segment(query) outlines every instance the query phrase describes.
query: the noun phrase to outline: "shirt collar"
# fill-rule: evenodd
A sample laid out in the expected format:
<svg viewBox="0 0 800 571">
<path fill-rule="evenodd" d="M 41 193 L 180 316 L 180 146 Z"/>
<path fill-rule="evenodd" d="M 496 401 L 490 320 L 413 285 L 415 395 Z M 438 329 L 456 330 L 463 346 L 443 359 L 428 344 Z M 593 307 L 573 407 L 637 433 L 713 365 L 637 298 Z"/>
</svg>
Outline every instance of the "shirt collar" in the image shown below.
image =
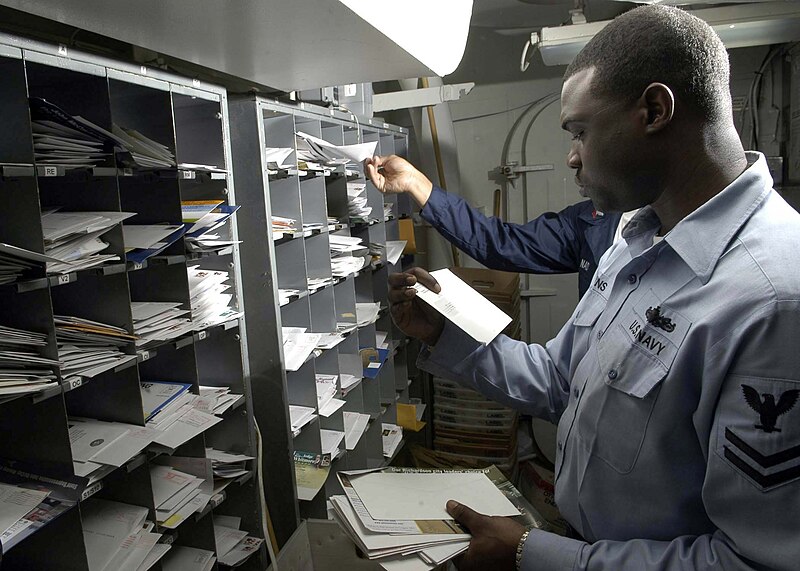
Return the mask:
<svg viewBox="0 0 800 571">
<path fill-rule="evenodd" d="M 696 274 L 704 284 L 708 281 L 717 263 L 733 237 L 745 223 L 771 190 L 773 183 L 764 155 L 756 152 L 746 152 L 748 168 L 728 186 L 682 220 L 668 233 L 664 239 Z M 652 244 L 652 237 L 661 225 L 653 209 L 648 206 L 643 208 L 626 227 L 623 236 L 628 242 L 634 256 L 637 249 L 634 244 L 639 242 Z"/>
</svg>

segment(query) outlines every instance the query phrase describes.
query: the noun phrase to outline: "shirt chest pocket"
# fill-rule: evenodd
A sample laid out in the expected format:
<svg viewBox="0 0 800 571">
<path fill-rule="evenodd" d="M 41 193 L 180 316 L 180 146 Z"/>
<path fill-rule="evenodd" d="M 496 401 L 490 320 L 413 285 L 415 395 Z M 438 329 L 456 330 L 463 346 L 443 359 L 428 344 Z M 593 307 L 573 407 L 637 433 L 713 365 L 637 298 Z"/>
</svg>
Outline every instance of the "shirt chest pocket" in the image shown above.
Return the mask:
<svg viewBox="0 0 800 571">
<path fill-rule="evenodd" d="M 647 292 L 642 298 L 622 309 L 619 315 L 608 327 L 596 345 L 597 369 L 587 382 L 582 401 L 578 430 L 583 441 L 589 444 L 592 454 L 604 461 L 620 473 L 628 473 L 633 469 L 646 436 L 648 425 L 662 387 L 690 325 L 682 316 L 664 307 L 652 292 Z"/>
</svg>

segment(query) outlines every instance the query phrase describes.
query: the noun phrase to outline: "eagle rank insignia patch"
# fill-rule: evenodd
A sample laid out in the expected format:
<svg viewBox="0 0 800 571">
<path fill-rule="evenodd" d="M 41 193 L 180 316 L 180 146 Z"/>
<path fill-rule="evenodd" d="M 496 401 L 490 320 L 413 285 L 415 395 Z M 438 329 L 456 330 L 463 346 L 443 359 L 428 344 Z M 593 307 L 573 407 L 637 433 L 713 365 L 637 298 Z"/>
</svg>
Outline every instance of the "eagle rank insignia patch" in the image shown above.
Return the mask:
<svg viewBox="0 0 800 571">
<path fill-rule="evenodd" d="M 742 378 L 742 382 L 737 383 L 738 395 L 729 390 L 721 399 L 720 405 L 724 403 L 719 424 L 717 452 L 733 467 L 762 491 L 767 491 L 800 478 L 800 393 L 800 382 L 780 379 Z"/>
</svg>

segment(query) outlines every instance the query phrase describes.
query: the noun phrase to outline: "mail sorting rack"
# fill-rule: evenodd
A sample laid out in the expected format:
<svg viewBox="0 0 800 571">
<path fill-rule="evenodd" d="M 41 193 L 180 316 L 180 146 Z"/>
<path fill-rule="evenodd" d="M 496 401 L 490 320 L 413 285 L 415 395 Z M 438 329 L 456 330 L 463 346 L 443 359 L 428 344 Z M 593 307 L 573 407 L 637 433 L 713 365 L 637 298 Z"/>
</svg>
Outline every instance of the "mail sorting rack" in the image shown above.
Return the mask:
<svg viewBox="0 0 800 571">
<path fill-rule="evenodd" d="M 181 223 L 181 200 L 217 199 L 234 204 L 234 190 L 230 167 L 226 92 L 220 88 L 151 69 L 117 62 L 67 49 L 4 35 L 0 37 L 0 122 L 0 242 L 44 253 L 41 212 L 58 207 L 65 211 L 137 212 L 131 223 Z M 201 386 L 225 386 L 246 398 L 223 415 L 223 420 L 174 450 L 171 455 L 204 459 L 207 447 L 255 456 L 256 444 L 241 321 L 235 320 L 138 350 L 131 341 L 121 351 L 135 358 L 92 378 L 59 376 L 58 387 L 0 403 L 0 465 L 4 474 L 15 473 L 23 479 L 62 483 L 74 505 L 3 554 L 3 569 L 90 569 L 82 524 L 86 503 L 101 498 L 147 508 L 149 521 L 157 521 L 149 468 L 170 454 L 150 447 L 93 484 L 75 475 L 69 433 L 70 418 L 81 417 L 144 426 L 140 381 L 173 380 L 189 383 L 196 394 Z M 157 256 L 138 264 L 126 263 L 122 229 L 119 224 L 103 236 L 120 260 L 80 271 L 50 276 L 37 267 L 16 282 L 0 286 L 0 325 L 46 334 L 46 345 L 38 351 L 43 358 L 58 359 L 54 315 L 70 315 L 117 326 L 133 333 L 131 301 L 172 301 L 189 310 L 188 264 L 227 271 L 238 282 L 239 258 L 237 249 L 212 255 L 188 254 L 182 238 Z M 215 165 L 217 169 L 198 168 L 120 169 L 112 155 L 93 168 L 67 168 L 36 163 L 33 147 L 29 97 L 40 97 L 111 132 L 114 123 L 132 128 L 167 146 L 180 164 Z M 249 462 L 247 474 L 225 488 L 201 513 L 194 514 L 174 530 L 159 527 L 161 542 L 215 551 L 213 515 L 238 516 L 250 536 L 262 537 L 262 513 L 254 462 Z M 263 570 L 268 562 L 264 545 L 242 568 Z M 236 228 L 232 222 L 219 232 L 235 240 Z M 240 303 L 237 284 L 234 304 Z"/>
<path fill-rule="evenodd" d="M 340 491 L 335 474 L 338 470 L 377 467 L 389 462 L 383 455 L 381 423 L 396 421 L 396 401 L 408 399 L 408 372 L 404 341 L 395 328 L 388 313 L 388 273 L 393 270 L 382 260 L 318 289 L 309 289 L 308 278 L 331 278 L 330 234 L 361 237 L 364 246 L 398 238 L 397 218 L 410 215 L 410 202 L 385 199 L 394 202 L 390 216 L 384 217 L 384 197 L 368 182 L 366 195 L 374 220 L 359 224 L 349 218 L 347 182 L 365 182 L 362 164 L 351 164 L 312 171 L 270 166 L 264 152 L 268 148 L 296 149 L 296 132 L 303 132 L 337 145 L 377 141 L 376 153 L 406 154 L 408 130 L 369 120 L 360 122 L 349 114 L 306 104 L 285 103 L 263 98 L 231 98 L 229 104 L 232 128 L 232 148 L 240 202 L 250 215 L 239 219 L 240 233 L 249 238 L 241 245 L 243 297 L 248 311 L 247 332 L 255 415 L 260 426 L 271 422 L 272 429 L 264 438 L 267 500 L 281 546 L 296 528 L 300 517 L 326 517 L 326 497 Z M 352 451 L 342 442 L 325 485 L 312 499 L 298 500 L 292 457 L 295 451 L 321 454 L 320 429 L 344 431 L 344 412 L 356 412 L 369 415 L 369 424 Z M 288 411 L 289 404 L 317 409 L 315 374 L 366 376 L 359 350 L 376 347 L 376 332 L 386 332 L 389 349 L 375 378 L 365 378 L 343 394 L 339 378 L 336 395 L 347 403 L 328 417 L 318 416 L 293 436 Z M 377 322 L 357 328 L 334 348 L 314 353 L 298 370 L 286 372 L 282 343 L 282 327 L 300 327 L 312 332 L 333 332 L 339 323 L 356 324 L 356 304 L 378 302 L 381 308 Z M 271 240 L 271 216 L 295 219 L 297 231 Z M 281 308 L 278 289 L 298 290 Z M 322 227 L 309 232 L 300 230 L 311 222 Z M 338 221 L 329 226 L 328 217 Z"/>
</svg>

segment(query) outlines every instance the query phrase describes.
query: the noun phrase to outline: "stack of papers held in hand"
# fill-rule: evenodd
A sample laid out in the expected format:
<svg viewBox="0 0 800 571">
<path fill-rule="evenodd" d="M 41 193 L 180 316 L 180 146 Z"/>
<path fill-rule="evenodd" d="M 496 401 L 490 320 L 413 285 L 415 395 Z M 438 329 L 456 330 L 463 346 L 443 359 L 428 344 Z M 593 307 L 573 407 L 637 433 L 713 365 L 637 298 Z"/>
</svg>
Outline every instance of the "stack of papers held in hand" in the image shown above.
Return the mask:
<svg viewBox="0 0 800 571">
<path fill-rule="evenodd" d="M 0 402 L 15 395 L 38 392 L 57 384 L 55 369 L 59 364 L 58 360 L 49 359 L 41 356 L 38 351 L 47 345 L 47 334 L 32 332 L 0 325 Z"/>
<path fill-rule="evenodd" d="M 193 330 L 193 325 L 191 319 L 187 317 L 191 312 L 180 308 L 181 302 L 154 302 L 139 301 L 131 303 L 134 333 L 138 336 L 136 347 L 144 347 L 151 344 L 176 338 Z"/>
<path fill-rule="evenodd" d="M 499 516 L 518 516 L 521 512 L 482 471 L 448 472 L 429 472 L 398 468 L 353 472 L 340 472 L 338 476 L 346 495 L 331 497 L 334 518 L 346 533 L 361 549 L 369 559 L 373 559 L 388 569 L 401 564 L 403 569 L 426 571 L 448 560 L 467 549 L 471 537 L 444 509 L 448 500 L 456 500 L 483 514 Z"/>
<path fill-rule="evenodd" d="M 226 293 L 231 287 L 225 283 L 229 278 L 229 273 L 224 271 L 203 269 L 198 266 L 187 267 L 190 291 L 190 300 L 192 311 L 192 319 L 195 330 L 200 330 L 240 318 L 242 313 L 229 306 L 233 299 L 233 295 Z"/>
<path fill-rule="evenodd" d="M 241 523 L 240 518 L 228 516 L 214 515 L 214 530 L 216 549 L 220 564 L 227 566 L 238 566 L 259 550 L 260 546 L 264 540 L 259 538 L 249 536 L 247 532 L 239 529 Z"/>
<path fill-rule="evenodd" d="M 100 254 L 110 245 L 100 237 L 120 222 L 136 215 L 129 212 L 75 212 L 45 211 L 41 215 L 43 234 L 45 245 L 45 254 L 57 261 L 47 261 L 47 273 L 65 273 L 93 267 L 107 261 L 120 260 L 117 254 Z"/>
<path fill-rule="evenodd" d="M 65 379 L 78 376 L 91 378 L 101 373 L 135 359 L 137 355 L 129 355 L 122 353 L 121 348 L 136 340 L 136 336 L 130 334 L 122 328 L 73 316 L 55 315 L 55 322 L 59 357 L 62 375 Z"/>
</svg>

